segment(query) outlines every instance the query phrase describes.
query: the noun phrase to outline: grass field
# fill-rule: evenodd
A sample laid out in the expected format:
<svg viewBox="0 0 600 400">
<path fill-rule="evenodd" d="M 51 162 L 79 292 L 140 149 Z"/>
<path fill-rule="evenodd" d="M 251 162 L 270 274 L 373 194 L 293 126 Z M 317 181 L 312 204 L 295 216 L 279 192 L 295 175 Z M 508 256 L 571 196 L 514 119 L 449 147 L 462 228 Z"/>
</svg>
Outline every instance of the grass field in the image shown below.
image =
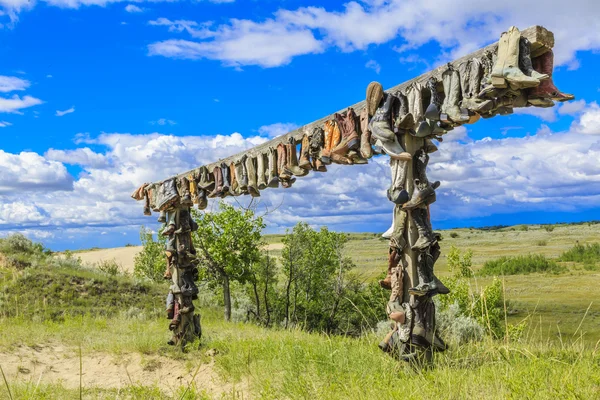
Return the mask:
<svg viewBox="0 0 600 400">
<path fill-rule="evenodd" d="M 380 338 L 374 332 L 359 338 L 330 337 L 293 330 L 267 329 L 250 324 L 223 322 L 220 309 L 204 305 L 202 309 L 204 337 L 184 354 L 168 346 L 167 320 L 163 316 L 163 294 L 167 285 L 142 283 L 130 277 L 109 277 L 94 271 L 64 266 L 48 269 L 22 270 L 0 266 L 0 365 L 6 377 L 0 381 L 0 398 L 28 399 L 113 398 L 151 399 L 176 398 L 314 398 L 318 399 L 357 398 L 439 398 L 462 399 L 532 398 L 539 399 L 572 398 L 591 399 L 600 397 L 600 271 L 587 270 L 577 263 L 562 263 L 568 270 L 558 274 L 513 275 L 502 278 L 509 306 L 508 322 L 527 321 L 524 337 L 520 341 L 491 340 L 465 345 L 436 356 L 433 369 L 415 370 L 383 354 L 376 346 Z M 453 245 L 463 250 L 472 249 L 474 270 L 479 270 L 485 261 L 507 255 L 542 254 L 554 259 L 577 243 L 600 243 L 599 225 L 558 225 L 550 232 L 540 226 L 514 227 L 491 231 L 463 229 L 444 231 L 443 254 Z M 387 242 L 372 234 L 352 234 L 346 251 L 367 281 L 385 271 Z M 279 254 L 281 236 L 268 236 L 272 254 Z M 441 278 L 449 274 L 443 255 L 435 267 Z M 471 278 L 471 286 L 486 285 L 492 278 Z M 121 292 L 131 293 L 119 302 Z"/>
</svg>

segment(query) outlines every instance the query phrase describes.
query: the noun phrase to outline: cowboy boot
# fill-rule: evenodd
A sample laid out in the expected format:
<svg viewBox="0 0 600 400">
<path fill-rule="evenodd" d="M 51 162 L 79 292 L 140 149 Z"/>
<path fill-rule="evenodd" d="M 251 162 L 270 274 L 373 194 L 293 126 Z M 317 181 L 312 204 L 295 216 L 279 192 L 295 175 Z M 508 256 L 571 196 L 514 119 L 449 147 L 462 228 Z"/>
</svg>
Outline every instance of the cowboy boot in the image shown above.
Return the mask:
<svg viewBox="0 0 600 400">
<path fill-rule="evenodd" d="M 231 179 L 229 166 L 228 166 L 224 163 L 222 163 L 221 166 L 223 181 L 223 192 L 226 193 L 228 192 L 231 185 L 230 181 Z"/>
<path fill-rule="evenodd" d="M 414 320 L 413 327 L 410 337 L 411 337 L 411 343 L 418 346 L 427 348 L 431 346 L 431 343 L 428 339 L 426 328 L 426 322 L 425 318 L 427 303 L 431 300 L 427 298 L 419 298 L 419 300 L 415 300 L 415 306 L 410 308 L 412 308 L 413 322 Z"/>
<path fill-rule="evenodd" d="M 214 190 L 212 191 L 208 194 L 208 198 L 212 198 L 219 197 L 223 194 L 223 186 L 222 171 L 220 167 L 219 166 L 215 166 L 213 170 L 213 173 L 215 185 Z"/>
<path fill-rule="evenodd" d="M 208 171 L 206 167 L 201 167 L 199 172 L 198 187 L 205 190 L 209 192 L 214 189 L 215 183 L 214 179 L 214 175 Z"/>
<path fill-rule="evenodd" d="M 438 81 L 434 77 L 430 77 L 427 82 L 426 85 L 431 95 L 430 99 L 430 103 L 425 112 L 425 118 L 430 119 L 428 120 L 436 121 L 440 119 L 440 116 L 442 100 L 441 99 L 437 89 Z"/>
<path fill-rule="evenodd" d="M 180 204 L 184 206 L 192 206 L 193 204 L 191 197 L 190 186 L 188 179 L 186 177 L 182 177 L 177 180 L 178 191 L 180 198 Z"/>
<path fill-rule="evenodd" d="M 309 142 L 309 152 L 311 159 L 311 166 L 314 171 L 323 172 L 328 172 L 326 167 L 321 160 L 319 156 L 321 151 L 324 146 L 325 134 L 324 130 L 320 127 L 314 127 Z"/>
<path fill-rule="evenodd" d="M 244 192 L 248 190 L 248 171 L 246 165 L 246 161 L 248 157 L 245 153 L 240 160 L 241 168 L 242 173 L 241 176 L 242 177 L 238 176 L 238 184 L 241 190 Z"/>
<path fill-rule="evenodd" d="M 539 85 L 540 81 L 534 77 L 525 75 L 519 68 L 519 54 L 520 40 L 521 36 L 519 30 L 513 26 L 507 32 L 503 32 L 498 43 L 497 59 L 491 74 L 491 82 L 494 87 L 499 88 L 507 88 L 509 83 L 513 89 L 531 88 Z"/>
<path fill-rule="evenodd" d="M 179 210 L 179 228 L 173 232 L 173 233 L 177 235 L 190 232 L 191 230 L 190 218 L 189 209 L 187 208 L 182 208 L 180 209 Z"/>
<path fill-rule="evenodd" d="M 270 147 L 268 155 L 268 173 L 267 186 L 270 188 L 279 188 L 279 181 L 277 163 L 278 162 L 277 151 Z"/>
<path fill-rule="evenodd" d="M 258 154 L 256 158 L 257 162 L 257 186 L 259 190 L 263 190 L 266 189 L 267 185 L 266 176 L 265 159 L 265 155 L 261 153 L 262 154 Z"/>
<path fill-rule="evenodd" d="M 336 118 L 341 131 L 342 138 L 340 142 L 331 152 L 337 154 L 344 156 L 351 150 L 355 150 L 359 148 L 360 142 L 356 126 L 356 115 L 353 108 L 348 108 L 345 116 L 336 113 L 334 116 Z"/>
<path fill-rule="evenodd" d="M 435 239 L 432 232 L 427 225 L 424 219 L 425 218 L 424 213 L 426 214 L 426 210 L 418 208 L 411 211 L 411 215 L 412 219 L 416 226 L 418 231 L 418 238 L 416 242 L 411 246 L 411 249 L 417 251 L 423 251 L 435 243 Z"/>
<path fill-rule="evenodd" d="M 178 216 L 178 210 L 176 209 L 171 209 L 166 211 L 166 220 L 165 224 L 166 228 L 162 231 L 162 235 L 165 236 L 169 236 L 173 234 L 175 232 L 176 228 L 176 220 Z"/>
<path fill-rule="evenodd" d="M 390 165 L 392 174 L 392 185 L 388 188 L 387 193 L 388 200 L 396 204 L 401 205 L 409 201 L 410 197 L 408 192 L 405 189 L 405 183 L 408 165 L 408 161 L 402 161 L 394 159 L 390 159 Z"/>
<path fill-rule="evenodd" d="M 197 206 L 199 210 L 203 210 L 206 209 L 208 204 L 207 195 L 206 191 L 203 189 L 199 189 L 198 194 L 198 201 Z"/>
<path fill-rule="evenodd" d="M 254 159 L 251 157 L 246 157 L 245 164 L 246 169 L 248 176 L 248 183 L 247 187 L 248 191 L 252 197 L 259 197 L 260 193 L 257 187 L 257 183 L 256 170 L 254 164 Z"/>
<path fill-rule="evenodd" d="M 461 91 L 460 86 L 460 78 L 458 72 L 450 66 L 442 75 L 443 84 L 445 96 L 441 110 L 442 114 L 440 116 L 441 120 L 445 122 L 464 123 L 469 121 L 468 111 L 459 109 L 459 104 Z"/>
<path fill-rule="evenodd" d="M 533 59 L 533 68 L 537 71 L 545 74 L 550 77 L 546 80 L 542 81 L 538 87 L 531 90 L 528 94 L 528 102 L 536 106 L 547 106 L 549 100 L 559 101 L 560 102 L 572 100 L 575 98 L 572 94 L 563 93 L 554 85 L 552 77 L 553 73 L 553 51 L 550 50 L 538 57 Z"/>
<path fill-rule="evenodd" d="M 319 156 L 320 161 L 321 159 L 322 164 L 327 165 L 331 164 L 331 155 L 330 151 L 335 121 L 331 120 L 324 123 L 324 142 L 323 146 L 320 151 Z"/>
<path fill-rule="evenodd" d="M 383 149 L 383 151 L 391 157 L 401 160 L 410 160 L 411 156 L 402 147 L 398 141 L 395 133 L 393 132 L 391 124 L 391 117 L 393 105 L 396 98 L 392 94 L 384 93 L 384 99 L 382 105 L 376 111 L 369 124 L 369 128 L 372 136 L 372 140 L 375 140 L 375 144 Z"/>
<path fill-rule="evenodd" d="M 309 156 L 310 144 L 309 140 L 308 135 L 305 134 L 302 139 L 301 146 L 300 154 L 299 167 L 306 170 L 310 170 L 311 168 L 311 164 Z"/>
<path fill-rule="evenodd" d="M 533 67 L 531 56 L 531 45 L 529 40 L 524 37 L 520 37 L 519 46 L 519 67 L 522 72 L 526 75 L 533 78 L 537 79 L 541 81 L 548 79 L 550 76 L 547 74 L 536 71 Z"/>
<path fill-rule="evenodd" d="M 432 204 L 435 200 L 435 191 L 439 186 L 441 182 L 437 181 L 432 184 L 426 183 L 422 183 L 417 179 L 415 179 L 414 184 L 415 188 L 411 197 L 410 201 L 402 205 L 403 210 L 411 210 L 423 204 Z"/>
<path fill-rule="evenodd" d="M 384 94 L 383 88 L 381 84 L 377 82 L 371 82 L 368 86 L 366 92 L 366 107 L 368 115 L 373 116 L 377 108 L 378 108 L 383 97 L 383 92 Z"/>
<path fill-rule="evenodd" d="M 305 169 L 299 167 L 298 162 L 296 149 L 296 143 L 294 138 L 290 137 L 288 144 L 286 144 L 287 156 L 287 166 L 288 170 L 292 172 L 293 175 L 298 176 L 303 176 L 308 175 L 309 171 Z"/>
<path fill-rule="evenodd" d="M 361 155 L 359 151 L 355 150 L 350 150 L 347 155 L 347 157 L 350 161 L 350 164 L 355 165 L 368 164 L 368 160 Z"/>
<path fill-rule="evenodd" d="M 412 83 L 406 90 L 406 95 L 408 104 L 408 108 L 409 112 L 412 116 L 413 122 L 413 126 L 420 122 L 424 118 L 424 114 L 422 98 L 422 89 L 421 85 L 417 83 Z"/>
<path fill-rule="evenodd" d="M 400 260 L 400 256 L 396 248 L 390 246 L 388 257 L 388 263 L 387 274 L 384 279 L 379 281 L 380 286 L 385 289 L 391 290 L 392 276 L 392 271 L 397 267 Z"/>
<path fill-rule="evenodd" d="M 481 99 L 479 96 L 481 84 L 481 77 L 483 70 L 482 61 L 479 59 L 473 59 L 464 63 L 459 66 L 459 74 L 461 83 L 462 95 L 462 99 L 460 103 L 460 107 L 478 114 L 490 111 L 493 106 L 493 101 L 489 99 Z M 472 117 L 469 123 L 472 123 L 476 121 Z"/>
<path fill-rule="evenodd" d="M 159 218 L 158 216 L 157 222 L 161 223 L 165 223 L 166 221 L 166 211 L 160 211 Z"/>
<path fill-rule="evenodd" d="M 369 118 L 366 106 L 361 112 L 360 117 L 360 127 L 361 131 L 360 140 L 360 153 L 365 159 L 369 159 L 373 157 L 373 152 L 370 141 L 371 139 L 371 133 L 368 127 L 369 122 Z"/>
<path fill-rule="evenodd" d="M 191 195 L 192 205 L 198 203 L 198 187 L 196 181 L 196 177 L 195 173 L 194 173 L 187 175 L 187 179 L 189 183 L 189 190 Z"/>
<path fill-rule="evenodd" d="M 286 146 L 282 143 L 277 144 L 278 166 L 278 175 L 280 180 L 289 180 L 292 176 L 292 172 L 288 170 L 287 165 L 288 165 L 287 158 L 287 151 Z"/>
<path fill-rule="evenodd" d="M 398 115 L 395 124 L 398 129 L 410 130 L 415 128 L 415 122 L 412 114 L 409 109 L 409 103 L 407 98 L 401 91 L 397 91 L 395 95 L 399 100 L 399 104 Z"/>
</svg>

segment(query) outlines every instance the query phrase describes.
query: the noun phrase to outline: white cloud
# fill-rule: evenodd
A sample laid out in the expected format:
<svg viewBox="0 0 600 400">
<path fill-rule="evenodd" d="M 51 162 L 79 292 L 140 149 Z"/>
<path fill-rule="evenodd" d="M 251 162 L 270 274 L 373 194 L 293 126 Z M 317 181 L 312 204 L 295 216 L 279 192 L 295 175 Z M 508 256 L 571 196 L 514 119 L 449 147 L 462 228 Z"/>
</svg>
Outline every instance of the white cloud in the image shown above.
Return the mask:
<svg viewBox="0 0 600 400">
<path fill-rule="evenodd" d="M 132 4 L 128 4 L 125 8 L 125 11 L 129 13 L 141 13 L 145 11 L 145 9 L 144 9 Z"/>
<path fill-rule="evenodd" d="M 106 155 L 93 152 L 90 148 L 86 147 L 84 148 L 80 148 L 73 150 L 60 150 L 50 149 L 45 153 L 45 158 L 52 161 L 57 161 L 66 164 L 77 165 L 94 168 L 94 169 L 105 168 L 110 165 L 108 157 Z"/>
<path fill-rule="evenodd" d="M 72 190 L 73 180 L 62 163 L 48 160 L 36 153 L 30 152 L 22 152 L 19 154 L 13 154 L 0 150 L 0 170 L 3 172 L 0 175 L 0 194 L 13 194 L 17 197 L 23 197 L 20 192 L 24 190 Z"/>
<path fill-rule="evenodd" d="M 5 121 L 0 121 L 0 128 L 2 128 L 7 127 L 12 125 L 12 123 Z"/>
<path fill-rule="evenodd" d="M 588 28 L 596 25 L 596 17 L 600 12 L 600 3 L 586 0 L 577 0 L 567 3 L 556 0 L 532 0 L 524 7 L 521 0 L 482 3 L 478 0 L 460 0 L 451 2 L 404 0 L 367 0 L 362 2 L 351 1 L 345 4 L 342 10 L 329 10 L 323 7 L 302 7 L 295 10 L 280 9 L 271 18 L 260 21 L 235 19 L 211 29 L 207 23 L 199 24 L 193 21 L 170 21 L 162 17 L 163 23 L 154 24 L 169 26 L 169 30 L 179 32 L 186 30 L 194 37 L 207 40 L 192 41 L 173 39 L 153 43 L 149 47 L 149 54 L 169 57 L 197 59 L 201 58 L 216 59 L 233 66 L 254 65 L 273 67 L 287 64 L 295 56 L 322 52 L 329 47 L 336 47 L 344 51 L 364 50 L 371 45 L 377 45 L 401 38 L 404 44 L 396 48 L 401 52 L 410 51 L 432 41 L 438 43 L 442 49 L 438 62 L 442 62 L 468 53 L 497 39 L 502 31 L 513 25 L 524 28 L 537 24 L 545 26 L 555 33 L 556 41 L 556 64 L 575 66 L 574 58 L 577 51 L 600 49 L 600 31 Z"/>
<path fill-rule="evenodd" d="M 592 102 L 588 107 L 583 110 L 579 119 L 572 124 L 571 129 L 572 132 L 590 135 L 600 135 L 600 107 L 596 102 Z"/>
<path fill-rule="evenodd" d="M 5 93 L 13 91 L 21 91 L 27 89 L 30 85 L 30 81 L 26 80 L 15 77 L 8 76 L 4 76 L 0 75 L 0 91 Z"/>
<path fill-rule="evenodd" d="M 365 65 L 366 68 L 372 69 L 378 74 L 379 74 L 381 70 L 381 66 L 374 60 L 369 60 Z"/>
<path fill-rule="evenodd" d="M 45 78 L 53 78 L 53 76 L 49 74 L 45 76 L 47 77 Z"/>
<path fill-rule="evenodd" d="M 270 138 L 276 137 L 285 134 L 294 130 L 298 128 L 299 126 L 293 123 L 275 123 L 269 125 L 261 126 L 258 130 L 259 133 Z"/>
<path fill-rule="evenodd" d="M 74 106 L 68 109 L 63 111 L 57 110 L 56 109 L 56 114 L 54 114 L 58 117 L 61 117 L 68 114 L 75 112 L 75 110 Z"/>
<path fill-rule="evenodd" d="M 26 95 L 21 98 L 17 95 L 15 95 L 9 98 L 0 97 L 0 113 L 8 113 L 23 114 L 19 110 L 44 103 L 41 100 L 31 96 Z"/>
<path fill-rule="evenodd" d="M 150 124 L 153 125 L 161 125 L 159 126 L 171 125 L 171 126 L 176 124 L 176 121 L 171 120 L 163 118 L 161 118 L 156 121 L 150 121 Z"/>
<path fill-rule="evenodd" d="M 529 115 L 534 116 L 543 120 L 547 122 L 554 122 L 558 119 L 557 112 L 557 106 L 545 108 L 535 107 L 515 108 L 514 110 L 515 114 Z"/>
</svg>

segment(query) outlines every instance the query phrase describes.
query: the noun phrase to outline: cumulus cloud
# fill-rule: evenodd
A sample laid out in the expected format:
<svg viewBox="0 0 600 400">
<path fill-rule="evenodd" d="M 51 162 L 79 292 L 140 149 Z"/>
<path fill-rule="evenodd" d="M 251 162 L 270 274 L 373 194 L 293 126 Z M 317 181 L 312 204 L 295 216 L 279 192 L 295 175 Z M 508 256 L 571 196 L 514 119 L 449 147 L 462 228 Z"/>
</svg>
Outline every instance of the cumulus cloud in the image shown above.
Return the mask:
<svg viewBox="0 0 600 400">
<path fill-rule="evenodd" d="M 129 13 L 141 13 L 145 10 L 144 9 L 132 4 L 129 4 L 125 7 L 125 11 Z"/>
<path fill-rule="evenodd" d="M 27 108 L 38 105 L 43 103 L 43 101 L 37 98 L 27 95 L 22 97 L 22 98 L 17 95 L 15 95 L 9 98 L 0 97 L 0 113 L 7 113 L 22 114 L 21 109 Z"/>
<path fill-rule="evenodd" d="M 534 0 L 523 7 L 521 0 L 482 3 L 477 0 L 459 0 L 454 2 L 390 0 L 369 0 L 362 2 L 350 1 L 344 5 L 342 10 L 327 9 L 323 7 L 302 7 L 295 10 L 280 9 L 270 18 L 260 21 L 233 19 L 226 23 L 213 28 L 209 23 L 198 24 L 193 21 L 170 21 L 162 17 L 156 25 L 168 25 L 170 31 L 186 31 L 193 37 L 204 40 L 194 41 L 171 39 L 154 43 L 149 46 L 149 54 L 169 57 L 197 59 L 201 58 L 216 59 L 233 66 L 252 65 L 271 67 L 287 64 L 295 56 L 321 52 L 330 47 L 336 47 L 344 51 L 364 50 L 371 45 L 377 45 L 401 38 L 403 44 L 395 48 L 400 52 L 408 52 L 434 40 L 443 48 L 439 62 L 463 55 L 497 39 L 501 32 L 513 24 L 523 28 L 538 24 L 544 25 L 554 32 L 557 44 L 555 50 L 557 65 L 577 65 L 573 62 L 577 51 L 600 49 L 600 33 L 588 27 L 596 25 L 596 17 L 600 12 L 600 3 L 581 0 L 566 3 L 555 0 Z"/>
<path fill-rule="evenodd" d="M 572 132 L 590 135 L 600 135 L 600 108 L 596 102 L 592 102 L 588 107 L 583 110 L 581 115 L 579 119 L 572 124 L 571 129 Z"/>
<path fill-rule="evenodd" d="M 268 125 L 262 126 L 257 131 L 262 135 L 272 138 L 285 134 L 294 130 L 298 128 L 299 126 L 293 123 L 276 123 Z"/>
<path fill-rule="evenodd" d="M 27 89 L 30 85 L 30 81 L 22 79 L 17 77 L 7 76 L 0 75 L 0 91 L 5 93 L 13 91 L 21 91 Z"/>
<path fill-rule="evenodd" d="M 13 193 L 21 198 L 21 191 L 40 190 L 44 191 L 51 190 L 71 190 L 73 186 L 73 179 L 64 166 L 64 165 L 58 162 L 48 160 L 36 153 L 30 152 L 22 152 L 19 154 L 13 154 L 0 150 L 0 170 L 3 172 L 0 175 L 0 195 L 3 194 Z"/>
<path fill-rule="evenodd" d="M 57 109 L 55 114 L 57 117 L 61 117 L 68 114 L 75 112 L 75 110 L 74 106 L 68 109 L 63 111 L 58 110 Z"/>
</svg>

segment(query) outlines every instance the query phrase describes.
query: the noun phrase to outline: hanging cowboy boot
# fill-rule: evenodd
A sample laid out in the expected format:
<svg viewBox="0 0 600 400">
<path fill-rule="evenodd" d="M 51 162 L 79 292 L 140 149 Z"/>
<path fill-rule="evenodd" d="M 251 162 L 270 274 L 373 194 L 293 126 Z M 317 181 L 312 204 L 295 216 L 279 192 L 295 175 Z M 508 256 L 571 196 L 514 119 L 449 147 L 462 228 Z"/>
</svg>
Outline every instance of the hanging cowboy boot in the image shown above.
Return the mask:
<svg viewBox="0 0 600 400">
<path fill-rule="evenodd" d="M 441 107 L 442 101 L 439 94 L 437 89 L 438 81 L 434 77 L 430 77 L 427 82 L 426 85 L 431 95 L 430 99 L 430 103 L 425 112 L 425 118 L 430 119 L 428 120 L 436 121 L 440 119 Z"/>
<path fill-rule="evenodd" d="M 240 188 L 245 193 L 248 189 L 248 173 L 246 165 L 246 161 L 248 157 L 245 153 L 240 160 L 242 174 L 240 179 L 239 175 L 238 178 L 238 184 Z"/>
<path fill-rule="evenodd" d="M 402 205 L 403 210 L 411 210 L 425 203 L 430 204 L 434 202 L 432 197 L 435 196 L 435 191 L 439 186 L 441 182 L 437 181 L 432 184 L 426 183 L 422 183 L 416 178 L 414 183 L 415 187 L 410 201 Z"/>
<path fill-rule="evenodd" d="M 292 176 L 292 172 L 287 168 L 288 163 L 287 160 L 287 151 L 286 146 L 282 143 L 277 144 L 278 166 L 278 176 L 281 181 L 285 180 L 289 180 Z"/>
<path fill-rule="evenodd" d="M 479 97 L 481 85 L 482 75 L 484 68 L 482 65 L 482 59 L 472 59 L 460 66 L 459 70 L 462 92 L 462 99 L 460 103 L 461 108 L 463 108 L 478 114 L 489 112 L 493 107 L 493 101 L 489 99 L 483 99 Z M 469 123 L 474 123 L 475 121 L 472 117 Z"/>
<path fill-rule="evenodd" d="M 279 181 L 277 164 L 278 160 L 277 156 L 277 152 L 274 148 L 270 148 L 268 154 L 268 173 L 267 186 L 270 188 L 279 188 Z"/>
<path fill-rule="evenodd" d="M 294 138 L 290 137 L 289 141 L 286 145 L 287 155 L 287 166 L 288 170 L 292 172 L 293 175 L 298 176 L 305 176 L 310 172 L 307 170 L 299 167 L 298 163 L 296 143 Z"/>
<path fill-rule="evenodd" d="M 342 139 L 342 134 L 340 125 L 337 121 L 337 116 L 336 118 L 334 114 L 335 119 L 331 120 L 332 129 L 331 140 L 329 144 L 329 152 L 330 158 L 333 163 L 351 165 L 352 161 L 344 155 L 338 153 L 334 153 L 333 150 L 337 148 L 340 143 Z"/>
<path fill-rule="evenodd" d="M 380 286 L 385 289 L 391 290 L 392 276 L 392 271 L 397 267 L 400 260 L 400 256 L 396 248 L 390 247 L 389 251 L 388 260 L 388 265 L 387 274 L 384 279 L 379 281 Z"/>
<path fill-rule="evenodd" d="M 214 179 L 214 175 L 208 171 L 206 167 L 201 167 L 199 172 L 198 187 L 205 190 L 205 191 L 209 192 L 214 189 L 215 183 Z"/>
<path fill-rule="evenodd" d="M 417 227 L 418 233 L 418 238 L 416 242 L 411 246 L 411 249 L 417 251 L 424 251 L 428 248 L 435 243 L 433 232 L 429 228 L 425 221 L 427 211 L 421 208 L 417 208 L 412 210 L 410 214 L 414 222 Z"/>
<path fill-rule="evenodd" d="M 520 37 L 519 46 L 519 67 L 524 74 L 528 76 L 542 81 L 551 77 L 547 74 L 538 72 L 533 67 L 531 56 L 531 45 L 529 40 L 524 37 Z"/>
<path fill-rule="evenodd" d="M 175 232 L 176 228 L 176 221 L 178 213 L 178 209 L 171 209 L 166 211 L 166 217 L 165 228 L 162 232 L 163 237 L 164 236 L 169 236 L 173 234 Z"/>
<path fill-rule="evenodd" d="M 369 159 L 373 156 L 373 152 L 370 141 L 371 139 L 371 133 L 368 127 L 369 122 L 369 118 L 366 106 L 360 113 L 360 127 L 361 131 L 360 140 L 360 153 L 365 159 Z"/>
<path fill-rule="evenodd" d="M 345 157 L 350 150 L 355 150 L 359 148 L 360 142 L 356 126 L 356 114 L 352 108 L 348 108 L 347 113 L 343 116 L 339 114 L 334 114 L 341 132 L 341 139 L 339 143 L 331 152 Z"/>
<path fill-rule="evenodd" d="M 249 194 L 253 197 L 259 197 L 260 193 L 257 187 L 257 183 L 256 170 L 254 164 L 254 159 L 251 157 L 246 157 L 245 164 L 246 169 L 248 176 L 248 183 L 247 187 Z"/>
<path fill-rule="evenodd" d="M 219 166 L 215 166 L 213 170 L 213 173 L 215 185 L 214 190 L 212 191 L 208 194 L 208 198 L 213 198 L 222 196 L 223 192 L 223 185 L 222 172 L 220 167 Z"/>
<path fill-rule="evenodd" d="M 327 165 L 331 164 L 331 155 L 330 148 L 331 150 L 332 137 L 334 133 L 335 122 L 334 120 L 330 120 L 325 122 L 323 130 L 324 130 L 324 142 L 323 146 L 320 151 L 319 156 L 320 161 L 321 160 L 322 164 Z"/>
<path fill-rule="evenodd" d="M 425 316 L 426 310 L 426 303 L 430 301 L 428 298 L 419 297 L 418 300 L 415 300 L 415 306 L 411 307 L 412 309 L 413 323 L 413 328 L 411 334 L 411 343 L 418 346 L 427 348 L 431 346 L 431 342 L 427 341 L 427 337 Z"/>
<path fill-rule="evenodd" d="M 161 223 L 165 223 L 166 221 L 166 211 L 160 211 L 159 218 L 158 216 L 157 222 Z"/>
<path fill-rule="evenodd" d="M 415 122 L 412 114 L 409 109 L 409 102 L 407 98 L 401 91 L 397 91 L 395 95 L 399 99 L 399 104 L 398 115 L 395 124 L 398 129 L 405 130 L 411 130 L 415 128 Z"/>
<path fill-rule="evenodd" d="M 392 185 L 388 188 L 387 193 L 388 200 L 396 204 L 401 205 L 409 201 L 410 197 L 408 192 L 405 189 L 405 185 L 408 163 L 408 161 L 402 161 L 394 159 L 390 159 L 390 165 L 392 174 Z"/>
<path fill-rule="evenodd" d="M 368 115 L 373 116 L 377 108 L 378 108 L 383 97 L 383 92 L 384 94 L 383 88 L 381 84 L 377 82 L 371 82 L 368 86 L 366 92 L 366 107 Z"/>
<path fill-rule="evenodd" d="M 431 261 L 431 257 L 427 252 L 423 252 L 418 254 L 417 261 L 417 273 L 419 281 L 418 285 L 408 290 L 409 294 L 413 296 L 419 297 L 426 296 L 434 296 L 437 292 L 433 285 L 434 285 L 432 276 L 430 273 L 430 268 L 429 264 Z"/>
<path fill-rule="evenodd" d="M 499 88 L 505 88 L 509 85 L 515 89 L 531 88 L 539 85 L 540 81 L 536 78 L 525 75 L 519 68 L 519 54 L 520 40 L 521 36 L 519 30 L 513 26 L 507 32 L 503 32 L 498 43 L 497 58 L 496 62 L 492 70 L 491 77 L 491 82 L 494 87 Z"/>
<path fill-rule="evenodd" d="M 177 235 L 190 232 L 191 230 L 190 218 L 189 209 L 187 208 L 181 208 L 179 211 L 179 228 L 173 232 L 173 233 Z"/>
<path fill-rule="evenodd" d="M 230 171 L 229 166 L 228 166 L 224 163 L 222 163 L 221 166 L 223 181 L 223 193 L 227 193 L 228 192 L 231 185 L 230 180 Z"/>
<path fill-rule="evenodd" d="M 207 195 L 206 191 L 203 189 L 199 189 L 198 194 L 198 201 L 197 206 L 199 210 L 203 210 L 206 209 L 208 204 Z"/>
<path fill-rule="evenodd" d="M 412 116 L 413 122 L 415 126 L 423 120 L 424 116 L 423 104 L 422 97 L 422 86 L 417 83 L 412 83 L 406 90 L 406 95 L 408 103 L 408 108 L 409 112 Z"/>
<path fill-rule="evenodd" d="M 301 146 L 300 154 L 299 167 L 306 170 L 310 170 L 311 168 L 311 164 L 309 156 L 310 146 L 308 135 L 305 134 L 302 139 Z"/>
<path fill-rule="evenodd" d="M 261 154 L 258 154 L 256 158 L 257 162 L 257 169 L 256 167 L 257 175 L 257 186 L 259 190 L 263 190 L 267 188 L 265 161 L 265 156 L 262 152 Z"/>
<path fill-rule="evenodd" d="M 240 187 L 239 180 L 243 174 L 243 168 L 240 162 L 232 162 L 230 165 L 231 184 L 230 193 L 234 196 L 239 196 L 243 193 Z"/>
<path fill-rule="evenodd" d="M 323 172 L 327 172 L 327 168 L 323 163 L 320 158 L 320 151 L 324 148 L 325 134 L 324 130 L 320 127 L 314 127 L 310 136 L 309 145 L 309 152 L 311 159 L 311 166 L 314 171 Z"/>
<path fill-rule="evenodd" d="M 538 57 L 533 59 L 533 68 L 539 72 L 548 75 L 548 79 L 541 82 L 539 86 L 529 91 L 528 96 L 528 102 L 534 105 L 543 107 L 548 106 L 550 100 L 562 102 L 572 100 L 575 98 L 572 94 L 563 93 L 554 85 L 552 77 L 553 73 L 553 51 L 550 50 Z"/>
<path fill-rule="evenodd" d="M 460 77 L 457 71 L 450 66 L 442 75 L 445 97 L 442 105 L 440 119 L 445 122 L 464 123 L 469 121 L 468 110 L 461 110 L 459 106 L 461 90 L 460 85 Z"/>
<path fill-rule="evenodd" d="M 189 183 L 189 189 L 191 196 L 192 204 L 191 206 L 198 203 L 198 187 L 196 181 L 196 177 L 197 179 L 196 173 L 192 173 L 187 176 L 187 179 Z"/>
<path fill-rule="evenodd" d="M 411 155 L 404 150 L 398 141 L 395 133 L 393 132 L 391 124 L 391 117 L 393 105 L 396 98 L 392 95 L 388 93 L 384 93 L 384 97 L 382 105 L 376 110 L 374 115 L 370 122 L 369 127 L 372 136 L 372 140 L 375 140 L 377 146 L 380 146 L 391 158 L 395 158 L 401 160 L 411 160 Z"/>
</svg>

